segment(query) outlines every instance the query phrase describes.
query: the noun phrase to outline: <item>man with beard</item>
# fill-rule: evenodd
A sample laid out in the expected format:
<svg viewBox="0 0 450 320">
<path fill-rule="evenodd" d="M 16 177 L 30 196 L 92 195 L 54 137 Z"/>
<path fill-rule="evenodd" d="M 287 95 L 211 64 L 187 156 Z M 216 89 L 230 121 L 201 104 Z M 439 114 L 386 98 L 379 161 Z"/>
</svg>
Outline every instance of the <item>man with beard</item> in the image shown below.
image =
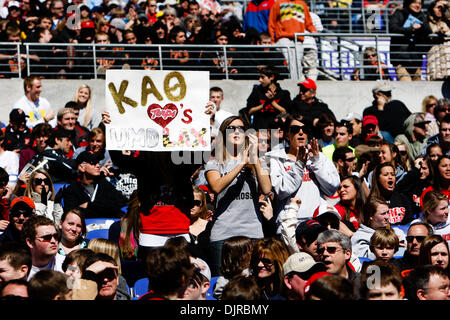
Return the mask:
<svg viewBox="0 0 450 320">
<path fill-rule="evenodd" d="M 15 242 L 19 243 L 22 241 L 21 236 L 22 229 L 24 224 L 31 216 L 35 215 L 35 205 L 31 198 L 23 196 L 21 197 L 17 197 L 11 202 L 9 216 L 9 223 L 0 236 L 0 243 Z"/>
<path fill-rule="evenodd" d="M 30 248 L 32 259 L 32 266 L 28 278 L 29 281 L 35 274 L 41 270 L 53 270 L 63 272 L 62 266 L 65 256 L 58 254 L 60 236 L 52 220 L 44 216 L 35 215 L 35 216 L 29 218 L 23 225 L 22 236 L 25 241 L 27 246 Z"/>
<path fill-rule="evenodd" d="M 85 208 L 85 218 L 118 218 L 122 216 L 121 208 L 126 205 L 126 200 L 122 194 L 114 188 L 114 186 L 101 174 L 100 160 L 98 156 L 93 154 L 89 151 L 83 151 L 76 159 L 78 175 L 77 180 L 72 182 L 69 186 L 60 190 L 56 197 L 62 197 L 65 211 L 78 207 Z"/>
<path fill-rule="evenodd" d="M 425 113 L 421 112 L 411 114 L 405 121 L 404 124 L 404 133 L 400 134 L 395 137 L 395 142 L 403 143 L 407 146 L 407 150 L 409 157 L 411 166 L 414 166 L 414 161 L 416 157 L 420 155 L 423 149 L 427 145 L 426 134 L 428 129 L 428 125 L 430 122 L 425 119 Z"/>
</svg>

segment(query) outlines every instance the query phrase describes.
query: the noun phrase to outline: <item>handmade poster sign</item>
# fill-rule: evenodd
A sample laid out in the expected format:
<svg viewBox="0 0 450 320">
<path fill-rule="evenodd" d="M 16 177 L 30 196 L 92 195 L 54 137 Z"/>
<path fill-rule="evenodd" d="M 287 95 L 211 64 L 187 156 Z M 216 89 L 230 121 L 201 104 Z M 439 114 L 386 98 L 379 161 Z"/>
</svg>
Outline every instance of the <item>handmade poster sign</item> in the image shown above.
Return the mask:
<svg viewBox="0 0 450 320">
<path fill-rule="evenodd" d="M 122 70 L 107 70 L 106 75 L 105 101 L 111 118 L 111 123 L 106 126 L 106 146 L 108 150 L 135 150 L 158 151 L 210 151 L 210 117 L 204 113 L 206 104 L 209 98 L 209 72 L 185 71 Z"/>
</svg>

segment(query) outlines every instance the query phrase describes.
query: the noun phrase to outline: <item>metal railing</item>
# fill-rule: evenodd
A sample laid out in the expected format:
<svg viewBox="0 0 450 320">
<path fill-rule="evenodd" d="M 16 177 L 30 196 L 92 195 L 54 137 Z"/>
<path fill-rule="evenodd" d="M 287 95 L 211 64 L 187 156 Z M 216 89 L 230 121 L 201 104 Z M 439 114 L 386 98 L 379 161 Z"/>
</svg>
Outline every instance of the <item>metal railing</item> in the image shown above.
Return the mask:
<svg viewBox="0 0 450 320">
<path fill-rule="evenodd" d="M 318 68 L 321 74 L 329 79 L 340 80 L 371 80 L 386 79 L 394 81 L 407 80 L 407 71 L 412 80 L 441 80 L 450 75 L 450 44 L 434 45 L 433 41 L 436 37 L 431 36 L 428 43 L 417 44 L 409 47 L 404 35 L 400 34 L 346 34 L 324 33 L 309 34 L 305 33 L 297 33 L 296 36 L 313 36 L 317 44 Z M 377 54 L 375 58 L 364 57 L 364 50 L 371 46 Z M 297 78 L 302 75 L 296 74 Z"/>
<path fill-rule="evenodd" d="M 130 45 L 80 44 L 0 43 L 0 77 L 5 78 L 24 77 L 28 75 L 35 75 L 50 79 L 95 79 L 104 78 L 106 70 L 111 69 L 185 70 L 209 71 L 211 80 L 227 79 L 246 80 L 258 80 L 260 68 L 266 65 L 276 66 L 280 72 L 280 79 L 302 79 L 302 74 L 289 68 L 301 55 L 296 51 L 292 61 L 282 53 L 291 47 L 286 46 L 212 45 L 205 46 L 199 45 Z M 399 63 L 409 71 L 419 69 L 418 77 L 422 80 L 430 80 L 441 79 L 449 74 L 449 47 L 441 45 L 438 50 L 430 44 L 417 46 L 412 50 L 398 51 L 401 47 L 395 44 L 405 36 L 398 34 L 346 34 L 324 33 L 311 34 L 299 33 L 295 36 L 309 36 L 316 40 L 317 48 L 318 79 L 347 80 L 358 78 L 362 80 L 384 78 L 399 80 L 396 68 Z M 374 47 L 378 53 L 377 60 L 378 64 L 369 64 L 362 54 L 366 47 Z M 403 54 L 409 59 L 402 58 Z M 291 48 L 295 49 L 295 43 Z"/>
<path fill-rule="evenodd" d="M 23 77 L 27 75 L 35 75 L 47 78 L 80 79 L 91 79 L 104 78 L 106 70 L 111 69 L 183 70 L 210 71 L 210 79 L 224 79 L 253 80 L 258 78 L 260 68 L 269 65 L 276 66 L 280 72 L 281 79 L 286 79 L 291 77 L 287 68 L 288 62 L 279 49 L 288 48 L 283 46 L 219 45 L 149 45 L 107 44 L 57 44 L 27 43 L 23 44 L 7 43 L 0 43 L 0 51 L 6 54 L 0 56 L 0 77 L 6 78 L 17 77 Z M 22 59 L 16 59 L 19 55 Z"/>
</svg>

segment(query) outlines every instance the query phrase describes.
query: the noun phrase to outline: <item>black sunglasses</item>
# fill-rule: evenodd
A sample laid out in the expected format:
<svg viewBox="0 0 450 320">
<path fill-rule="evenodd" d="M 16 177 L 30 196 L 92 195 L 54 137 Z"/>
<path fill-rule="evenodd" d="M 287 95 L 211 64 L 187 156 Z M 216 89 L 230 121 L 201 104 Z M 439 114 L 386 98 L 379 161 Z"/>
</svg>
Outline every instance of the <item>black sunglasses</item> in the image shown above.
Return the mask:
<svg viewBox="0 0 450 320">
<path fill-rule="evenodd" d="M 226 129 L 231 131 L 234 132 L 237 130 L 241 133 L 244 133 L 245 131 L 245 127 L 243 126 L 227 126 Z"/>
<path fill-rule="evenodd" d="M 293 134 L 296 134 L 300 132 L 301 129 L 303 133 L 307 133 L 307 127 L 305 125 L 301 126 L 296 125 L 293 125 L 289 126 L 289 132 Z"/>
<path fill-rule="evenodd" d="M 274 261 L 270 259 L 266 258 L 259 258 L 258 261 L 261 261 L 264 265 L 268 266 L 273 265 Z"/>
<path fill-rule="evenodd" d="M 406 236 L 407 243 L 408 242 L 413 242 L 414 238 L 415 239 L 420 243 L 423 242 L 426 236 Z"/>
<path fill-rule="evenodd" d="M 27 218 L 33 215 L 33 211 L 29 210 L 20 210 L 16 211 L 11 211 L 10 214 L 13 217 L 20 217 L 20 215 L 22 215 L 26 218 Z"/>
<path fill-rule="evenodd" d="M 339 249 L 336 247 L 321 247 L 323 248 L 318 248 L 317 251 L 318 254 L 321 255 L 325 252 L 325 249 L 328 253 L 333 254 Z"/>
<path fill-rule="evenodd" d="M 35 178 L 34 181 L 35 185 L 41 185 L 43 182 L 44 184 L 49 186 L 50 184 L 50 179 L 46 178 L 42 179 L 43 178 Z"/>
<path fill-rule="evenodd" d="M 351 162 L 355 160 L 357 158 L 355 157 L 351 157 L 344 160 L 350 162 Z"/>
<path fill-rule="evenodd" d="M 195 200 L 193 201 L 194 205 L 195 206 L 201 206 L 202 202 L 199 200 Z"/>
<path fill-rule="evenodd" d="M 59 233 L 54 233 L 52 234 L 48 234 L 43 236 L 37 237 L 35 238 L 39 239 L 43 239 L 40 241 L 45 242 L 50 242 L 52 239 L 53 238 L 57 241 L 59 241 Z"/>
<path fill-rule="evenodd" d="M 96 275 L 97 280 L 102 281 L 106 278 L 110 280 L 112 280 L 116 278 L 118 274 L 116 269 L 110 268 L 106 268 L 105 270 L 101 272 Z"/>
</svg>

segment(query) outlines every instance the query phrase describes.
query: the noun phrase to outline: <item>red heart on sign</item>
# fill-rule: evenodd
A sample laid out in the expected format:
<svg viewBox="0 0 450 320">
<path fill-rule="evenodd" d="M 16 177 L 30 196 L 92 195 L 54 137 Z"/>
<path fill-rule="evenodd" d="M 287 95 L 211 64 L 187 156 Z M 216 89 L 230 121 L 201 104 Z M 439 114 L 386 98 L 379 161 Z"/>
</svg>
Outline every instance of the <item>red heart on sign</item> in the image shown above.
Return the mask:
<svg viewBox="0 0 450 320">
<path fill-rule="evenodd" d="M 158 104 L 154 103 L 156 104 L 151 104 L 148 108 L 147 113 L 150 119 L 152 120 L 159 125 L 164 128 L 173 120 L 174 120 L 178 113 L 178 109 L 176 105 L 172 103 L 170 103 L 162 107 Z"/>
</svg>

